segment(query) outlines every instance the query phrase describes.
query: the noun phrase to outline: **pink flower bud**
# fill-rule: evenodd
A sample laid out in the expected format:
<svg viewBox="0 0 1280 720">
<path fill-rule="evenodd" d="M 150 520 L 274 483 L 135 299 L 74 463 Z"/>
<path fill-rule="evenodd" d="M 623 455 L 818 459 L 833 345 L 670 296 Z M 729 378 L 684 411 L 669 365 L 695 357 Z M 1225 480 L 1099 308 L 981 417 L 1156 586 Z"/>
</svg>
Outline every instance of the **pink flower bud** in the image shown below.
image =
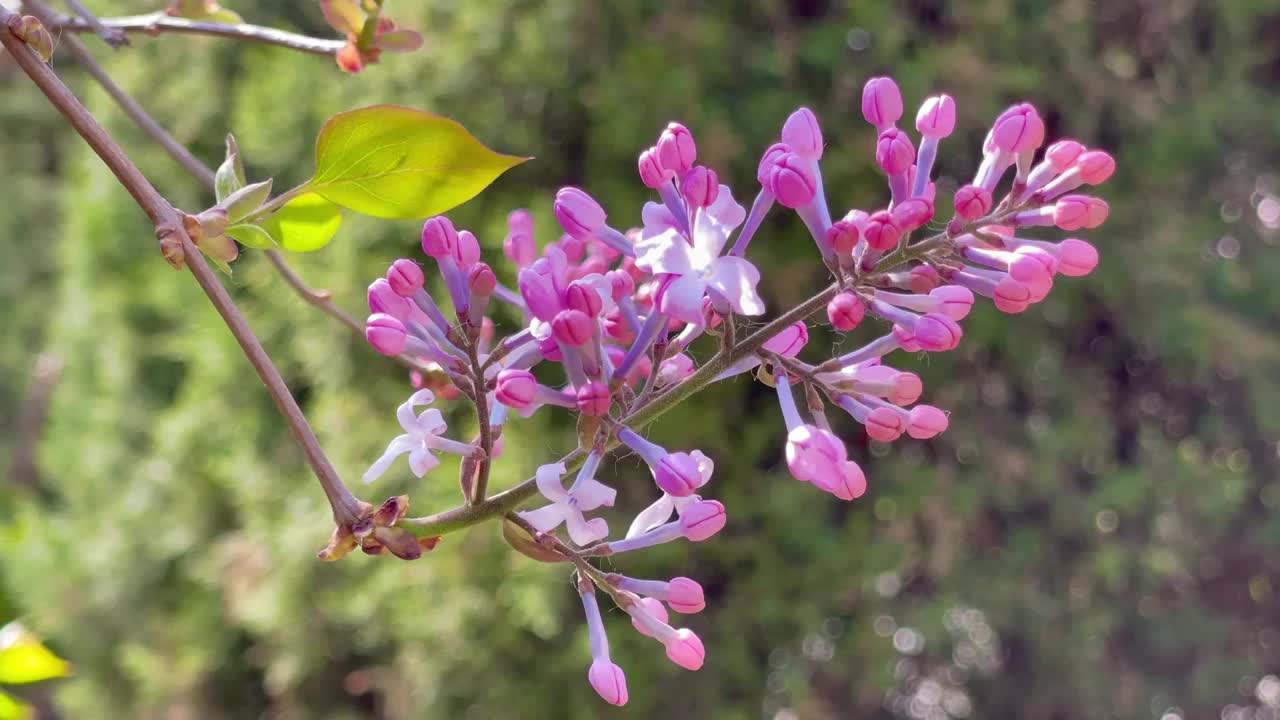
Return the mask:
<svg viewBox="0 0 1280 720">
<path fill-rule="evenodd" d="M 532 314 L 539 319 L 545 321 L 551 321 L 561 309 L 561 303 L 551 278 L 531 268 L 525 268 L 517 274 L 517 286 L 524 302 Z"/>
<path fill-rule="evenodd" d="M 655 482 L 661 490 L 674 497 L 685 497 L 690 495 L 700 486 L 702 479 L 697 462 L 689 453 L 683 452 L 665 454 L 654 469 Z"/>
<path fill-rule="evenodd" d="M 616 309 L 605 314 L 602 319 L 602 326 L 605 333 L 608 337 L 621 343 L 630 343 L 635 337 L 621 311 Z M 624 355 L 618 354 L 617 361 L 621 360 Z M 610 350 L 615 349 L 610 345 Z"/>
<path fill-rule="evenodd" d="M 534 228 L 532 215 L 527 209 L 517 209 L 510 212 L 507 217 L 508 232 L 512 234 L 522 234 L 532 236 Z"/>
<path fill-rule="evenodd" d="M 782 143 L 776 143 L 768 148 L 763 155 L 758 165 L 757 174 L 757 178 L 761 185 L 767 189 L 770 187 L 770 177 L 774 166 L 779 159 L 793 152 L 789 145 Z"/>
<path fill-rule="evenodd" d="M 763 343 L 764 349 L 785 357 L 794 357 L 807 344 L 808 336 L 807 327 L 803 321 L 797 321 Z"/>
<path fill-rule="evenodd" d="M 624 298 L 629 297 L 635 293 L 635 284 L 634 280 L 628 273 L 618 270 L 614 270 L 606 273 L 606 278 L 610 281 L 612 299 L 616 302 L 620 301 Z"/>
<path fill-rule="evenodd" d="M 927 293 L 940 285 L 941 279 L 938 273 L 932 266 L 926 265 L 916 265 L 908 272 L 907 288 L 913 292 L 922 294 Z"/>
<path fill-rule="evenodd" d="M 997 118 L 992 128 L 991 141 L 997 148 L 1012 153 L 1022 153 L 1039 147 L 1044 138 L 1044 125 L 1034 107 L 1026 103 L 1021 103 L 1006 110 Z"/>
<path fill-rule="evenodd" d="M 544 359 L 554 362 L 563 362 L 563 356 L 561 352 L 554 336 L 553 335 L 537 341 L 538 348 L 539 352 Z"/>
<path fill-rule="evenodd" d="M 1109 215 L 1109 205 L 1103 199 L 1092 197 L 1087 197 L 1087 215 L 1085 227 L 1090 229 L 1095 228 L 1103 224 Z"/>
<path fill-rule="evenodd" d="M 459 231 L 453 254 L 455 262 L 462 268 L 466 268 L 479 261 L 481 254 L 479 243 L 475 235 L 468 230 Z"/>
<path fill-rule="evenodd" d="M 797 154 L 789 153 L 776 159 L 770 172 L 768 186 L 781 205 L 794 209 L 806 204 L 812 200 L 816 194 L 817 182 L 809 163 Z"/>
<path fill-rule="evenodd" d="M 922 350 L 921 346 L 916 341 L 914 335 L 911 330 L 906 328 L 901 325 L 895 324 L 891 329 L 892 336 L 902 349 L 907 352 L 918 352 Z"/>
<path fill-rule="evenodd" d="M 1096 266 L 1098 262 L 1098 254 L 1095 248 L 1090 244 L 1081 240 L 1069 238 L 1058 244 L 1058 269 L 1064 275 L 1076 277 L 1089 274 Z"/>
<path fill-rule="evenodd" d="M 565 304 L 567 308 L 581 312 L 591 318 L 595 318 L 600 314 L 602 307 L 602 301 L 599 293 L 595 288 L 578 283 L 573 283 L 565 290 Z"/>
<path fill-rule="evenodd" d="M 915 326 L 912 330 L 914 338 L 923 350 L 933 352 L 946 351 L 956 348 L 962 336 L 962 331 L 956 322 L 945 315 L 938 313 L 930 313 L 922 316 L 916 321 Z"/>
<path fill-rule="evenodd" d="M 478 296 L 486 297 L 492 295 L 496 287 L 497 281 L 494 273 L 488 264 L 479 262 L 472 265 L 468 273 L 467 281 L 470 292 Z"/>
<path fill-rule="evenodd" d="M 390 315 L 383 313 L 375 313 L 366 320 L 365 335 L 368 342 L 381 354 L 392 356 L 397 355 L 403 351 L 406 341 L 406 330 L 401 321 Z"/>
<path fill-rule="evenodd" d="M 1073 165 L 1086 149 L 1082 144 L 1073 140 L 1061 140 L 1054 143 L 1047 148 L 1045 158 L 1057 173 L 1063 172 Z"/>
<path fill-rule="evenodd" d="M 907 427 L 907 434 L 911 437 L 917 439 L 926 439 L 931 438 L 945 431 L 949 423 L 947 416 L 942 410 L 930 405 L 919 405 L 911 409 Z"/>
<path fill-rule="evenodd" d="M 1064 230 L 1075 230 L 1085 227 L 1092 227 L 1097 225 L 1087 225 L 1090 221 L 1090 207 L 1092 198 L 1082 195 L 1067 195 L 1057 201 L 1054 207 L 1053 216 L 1053 221 L 1055 225 Z"/>
<path fill-rule="evenodd" d="M 400 258 L 393 262 L 386 273 L 386 279 L 394 292 L 403 297 L 409 297 L 424 286 L 424 275 L 420 266 L 412 260 L 405 258 Z"/>
<path fill-rule="evenodd" d="M 826 306 L 828 318 L 832 325 L 837 331 L 844 332 L 852 331 L 863 320 L 865 309 L 863 304 L 856 295 L 850 292 L 840 292 Z"/>
<path fill-rule="evenodd" d="M 898 175 L 907 171 L 915 161 L 915 149 L 906 133 L 896 128 L 889 128 L 880 134 L 876 144 L 875 157 L 876 162 L 887 175 Z"/>
<path fill-rule="evenodd" d="M 669 582 L 667 590 L 667 603 L 672 610 L 684 614 L 693 614 L 699 612 L 705 608 L 704 590 L 698 582 L 686 577 L 675 577 Z"/>
<path fill-rule="evenodd" d="M 719 188 L 719 181 L 716 172 L 704 166 L 699 165 L 691 168 L 684 176 L 681 186 L 681 193 L 690 206 L 698 208 L 710 206 L 718 198 Z"/>
<path fill-rule="evenodd" d="M 638 169 L 642 182 L 649 188 L 656 189 L 672 179 L 675 173 L 664 168 L 659 160 L 657 148 L 652 146 L 641 153 L 638 160 Z"/>
<path fill-rule="evenodd" d="M 576 395 L 576 401 L 580 412 L 585 415 L 595 417 L 607 414 L 611 401 L 608 387 L 599 381 L 591 381 L 579 388 Z"/>
<path fill-rule="evenodd" d="M 662 361 L 659 370 L 659 377 L 663 384 L 668 385 L 678 382 L 692 375 L 696 368 L 692 359 L 686 353 L 679 353 Z"/>
<path fill-rule="evenodd" d="M 537 253 L 537 247 L 531 233 L 526 233 L 522 231 L 513 231 L 506 236 L 503 241 L 503 251 L 505 256 L 519 268 L 526 267 L 535 260 Z"/>
<path fill-rule="evenodd" d="M 954 130 L 956 115 L 956 106 L 954 100 L 948 95 L 944 94 L 927 98 L 918 111 L 916 122 L 916 128 L 923 136 L 941 139 L 950 135 Z"/>
<path fill-rule="evenodd" d="M 918 375 L 906 371 L 897 373 L 893 378 L 891 391 L 886 398 L 891 403 L 902 406 L 909 405 L 917 401 L 922 393 L 922 383 Z"/>
<path fill-rule="evenodd" d="M 685 537 L 691 541 L 698 542 L 705 540 L 716 534 L 726 524 L 726 515 L 724 506 L 718 501 L 712 500 L 702 500 L 685 508 L 680 516 L 681 529 Z"/>
<path fill-rule="evenodd" d="M 965 220 L 974 220 L 986 214 L 991 209 L 992 201 L 991 194 L 984 189 L 973 185 L 966 185 L 957 190 L 953 199 L 953 205 L 957 216 Z"/>
<path fill-rule="evenodd" d="M 693 164 L 696 158 L 696 146 L 689 130 L 681 124 L 673 122 L 669 124 L 660 136 L 656 147 L 659 162 L 663 168 L 681 174 L 688 170 Z"/>
<path fill-rule="evenodd" d="M 665 606 L 657 599 L 650 597 L 642 597 L 639 601 L 640 608 L 635 612 L 644 612 L 656 619 L 663 624 L 667 624 L 669 620 L 669 614 Z M 633 627 L 641 634 L 647 637 L 654 637 L 635 617 L 633 612 L 632 617 Z"/>
<path fill-rule="evenodd" d="M 625 675 L 619 666 L 605 659 L 599 659 L 592 662 L 588 675 L 589 682 L 594 690 L 609 704 L 617 706 L 623 706 L 628 702 L 628 696 Z"/>
<path fill-rule="evenodd" d="M 1031 293 L 1028 287 L 1012 279 L 1007 277 L 1000 280 L 994 289 L 992 299 L 997 309 L 1006 313 L 1014 314 L 1023 312 L 1031 301 Z"/>
<path fill-rule="evenodd" d="M 909 232 L 922 226 L 932 219 L 934 212 L 933 204 L 929 201 L 922 198 L 910 198 L 896 204 L 891 212 L 891 216 L 895 225 L 903 232 Z"/>
<path fill-rule="evenodd" d="M 590 317 L 578 310 L 566 309 L 556 314 L 552 321 L 553 336 L 560 342 L 575 347 L 583 345 L 590 341 L 592 334 L 593 323 Z"/>
<path fill-rule="evenodd" d="M 800 425 L 789 431 L 785 448 L 785 455 L 789 471 L 795 479 L 812 483 L 825 489 L 837 481 L 836 475 L 840 473 L 840 464 L 847 459 L 847 451 L 842 441 L 831 432 L 811 425 Z"/>
<path fill-rule="evenodd" d="M 808 107 L 801 107 L 792 113 L 784 123 L 781 133 L 781 141 L 790 146 L 796 154 L 811 160 L 820 160 L 823 150 L 823 137 L 815 115 Z"/>
<path fill-rule="evenodd" d="M 1075 166 L 1079 172 L 1084 184 L 1095 185 L 1101 184 L 1111 176 L 1115 169 L 1115 162 L 1111 155 L 1104 151 L 1096 150 L 1083 153 L 1076 159 Z"/>
<path fill-rule="evenodd" d="M 676 630 L 674 636 L 665 643 L 668 658 L 676 664 L 686 669 L 696 671 L 703 665 L 705 657 L 705 649 L 699 637 L 688 629 L 683 628 Z"/>
<path fill-rule="evenodd" d="M 396 293 L 386 278 L 379 278 L 368 286 L 367 293 L 367 303 L 370 311 L 374 313 L 383 313 L 391 315 L 402 321 L 407 320 L 412 311 L 411 301 Z"/>
<path fill-rule="evenodd" d="M 963 319 L 970 311 L 974 302 L 973 292 L 966 288 L 956 285 L 945 285 L 934 289 L 929 292 L 930 297 L 935 299 L 939 303 L 938 312 L 956 321 Z"/>
<path fill-rule="evenodd" d="M 500 371 L 496 377 L 495 394 L 498 402 L 517 410 L 526 408 L 534 402 L 536 393 L 537 382 L 533 374 L 527 370 L 510 368 Z"/>
<path fill-rule="evenodd" d="M 826 239 L 829 245 L 837 252 L 843 254 L 851 253 L 860 236 L 859 228 L 853 223 L 846 220 L 837 220 L 826 232 Z"/>
<path fill-rule="evenodd" d="M 890 442 L 898 438 L 905 431 L 905 424 L 899 414 L 892 409 L 885 407 L 877 407 L 870 411 L 864 424 L 867 433 L 872 439 L 884 442 Z"/>
<path fill-rule="evenodd" d="M 893 125 L 903 115 L 903 103 L 901 94 L 895 82 L 890 77 L 873 77 L 864 85 L 861 104 L 862 113 L 866 121 L 880 130 Z"/>
<path fill-rule="evenodd" d="M 566 187 L 559 191 L 553 204 L 553 213 L 565 232 L 574 237 L 585 240 L 604 227 L 607 216 L 602 207 L 587 193 L 575 187 Z"/>
<path fill-rule="evenodd" d="M 443 216 L 436 216 L 426 220 L 422 228 L 421 241 L 423 251 L 429 256 L 437 259 L 452 256 L 458 241 L 458 234 L 450 220 Z"/>
<path fill-rule="evenodd" d="M 863 237 L 871 249 L 883 251 L 894 247 L 900 236 L 899 228 L 895 225 L 889 212 L 882 210 L 874 213 L 869 217 L 863 229 Z"/>
<path fill-rule="evenodd" d="M 859 465 L 855 462 L 846 460 L 841 464 L 840 471 L 834 479 L 833 484 L 823 489 L 844 500 L 853 500 L 865 494 L 867 484 L 865 476 Z"/>
<path fill-rule="evenodd" d="M 555 244 L 565 255 L 566 259 L 570 262 L 578 262 L 583 256 L 586 249 L 586 241 L 565 233 Z"/>
</svg>

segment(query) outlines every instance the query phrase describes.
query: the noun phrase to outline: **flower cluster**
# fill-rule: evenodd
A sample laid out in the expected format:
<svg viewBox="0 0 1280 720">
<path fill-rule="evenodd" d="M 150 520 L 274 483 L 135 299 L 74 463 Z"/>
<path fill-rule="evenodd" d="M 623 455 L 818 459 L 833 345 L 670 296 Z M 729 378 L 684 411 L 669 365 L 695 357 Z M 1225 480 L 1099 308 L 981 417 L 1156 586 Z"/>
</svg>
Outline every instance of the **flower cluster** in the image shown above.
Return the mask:
<svg viewBox="0 0 1280 720">
<path fill-rule="evenodd" d="M 758 164 L 756 195 L 747 210 L 713 169 L 699 164 L 696 143 L 688 128 L 673 122 L 638 159 L 639 180 L 657 193 L 634 221 L 615 226 L 601 204 L 580 188 L 564 188 L 551 208 L 564 234 L 539 250 L 528 211 L 511 212 L 502 251 L 514 269 L 514 289 L 503 285 L 482 256 L 477 237 L 439 216 L 424 223 L 421 248 L 435 262 L 454 313 L 447 315 L 426 288 L 420 265 L 399 258 L 368 290 L 367 340 L 379 351 L 438 365 L 447 381 L 434 387 L 470 398 L 486 431 L 472 443 L 446 439 L 444 419 L 434 408 L 415 414 L 434 397 L 421 388 L 397 412 L 403 431 L 364 476 L 369 482 L 407 452 L 411 471 L 420 477 L 437 465 L 436 452 L 462 455 L 464 472 L 483 479 L 510 411 L 525 417 L 547 405 L 577 413 L 581 447 L 563 460 L 539 466 L 533 482 L 545 505 L 507 517 L 576 568 L 591 646 L 590 684 L 607 702 L 620 705 L 627 701 L 625 675 L 611 659 L 596 596 L 600 588 L 631 616 L 636 630 L 661 642 L 673 663 L 694 671 L 704 663 L 704 645 L 691 630 L 672 627 L 668 613 L 693 614 L 705 607 L 702 587 L 693 579 L 648 580 L 600 572 L 588 560 L 681 540 L 701 542 L 726 526 L 725 506 L 703 496 L 715 470 L 712 460 L 697 449 L 668 449 L 642 436 L 643 427 L 666 407 L 706 385 L 751 372 L 775 388 L 786 434 L 785 465 L 793 477 L 846 501 L 865 494 L 868 480 L 826 417 L 827 407 L 843 409 L 876 442 L 929 438 L 947 430 L 948 414 L 920 400 L 920 377 L 885 362 L 890 352 L 943 352 L 956 348 L 976 295 L 991 298 L 998 310 L 1015 314 L 1046 297 L 1058 275 L 1083 276 L 1097 264 L 1096 250 L 1082 239 L 1034 239 L 1028 231 L 1046 225 L 1068 231 L 1096 227 L 1107 217 L 1107 204 L 1078 190 L 1104 181 L 1115 168 L 1111 156 L 1068 139 L 1044 146 L 1045 126 L 1033 106 L 1020 103 L 999 115 L 990 129 L 974 179 L 953 192 L 950 218 L 938 219 L 932 170 L 940 144 L 956 127 L 956 103 L 946 94 L 924 100 L 914 121 L 919 143 L 902 127 L 903 101 L 894 80 L 879 76 L 865 85 L 861 113 L 875 129 L 874 161 L 886 175 L 890 201 L 884 206 L 850 210 L 833 219 L 819 167 L 825 145 L 816 117 L 806 107 L 793 112 Z M 747 337 L 739 337 L 737 317 L 765 315 L 758 268 L 745 258 L 751 241 L 774 204 L 796 211 L 832 278 L 832 284 Z M 598 511 L 615 503 L 616 491 L 596 477 L 604 454 L 621 444 L 648 465 L 656 497 L 618 537 Z M 867 321 L 878 328 L 871 340 L 850 351 L 813 364 L 798 357 L 823 309 L 833 330 L 847 334 Z M 488 313 L 501 304 L 521 325 L 498 341 Z M 719 352 L 699 363 L 689 349 L 704 334 L 718 337 Z M 479 489 L 469 502 L 484 502 L 483 480 L 463 485 Z M 1011 170 L 1012 179 L 998 203 L 994 197 Z M 935 233 L 913 239 L 926 226 Z"/>
</svg>

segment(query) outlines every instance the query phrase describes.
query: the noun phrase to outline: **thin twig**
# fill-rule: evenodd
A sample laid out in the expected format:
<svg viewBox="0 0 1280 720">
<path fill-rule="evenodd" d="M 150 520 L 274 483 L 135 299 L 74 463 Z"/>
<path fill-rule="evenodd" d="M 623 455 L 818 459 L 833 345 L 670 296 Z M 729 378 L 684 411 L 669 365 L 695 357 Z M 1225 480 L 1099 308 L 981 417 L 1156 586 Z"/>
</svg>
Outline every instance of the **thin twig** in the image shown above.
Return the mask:
<svg viewBox="0 0 1280 720">
<path fill-rule="evenodd" d="M 14 439 L 9 474 L 14 484 L 38 491 L 42 486 L 40 473 L 36 461 L 36 449 L 43 431 L 53 390 L 60 376 L 62 361 L 57 355 L 42 353 L 37 356 L 30 374 L 25 398 L 13 433 Z"/>
<path fill-rule="evenodd" d="M 274 28 L 242 23 L 234 24 L 199 21 L 170 16 L 160 12 L 134 16 L 99 18 L 99 24 L 109 31 L 155 35 L 174 33 L 212 36 L 275 45 L 298 51 L 322 55 L 333 55 L 345 44 L 344 40 L 311 37 Z M 65 15 L 58 15 L 52 23 L 46 23 L 51 32 L 57 29 L 73 33 L 96 32 L 96 28 L 84 19 Z"/>
<path fill-rule="evenodd" d="M 466 500 L 470 505 L 477 505 L 485 499 L 491 469 L 493 452 L 493 431 L 489 421 L 488 397 L 485 387 L 484 371 L 477 351 L 475 337 L 471 335 L 467 347 L 475 384 L 473 402 L 478 420 L 480 445 L 485 454 L 479 461 L 474 486 L 470 495 Z"/>
<path fill-rule="evenodd" d="M 66 0 L 67 4 L 78 17 L 90 26 L 97 35 L 113 49 L 128 45 L 129 41 L 125 32 L 118 28 L 109 28 L 103 25 L 96 15 L 90 11 L 77 0 Z M 29 3 L 24 2 L 24 8 Z"/>
<path fill-rule="evenodd" d="M 10 30 L 9 23 L 17 19 L 17 15 L 0 4 L 0 41 L 24 71 L 109 168 L 146 214 L 156 230 L 157 239 L 180 249 L 182 259 L 230 330 L 266 388 L 289 427 L 329 500 L 336 523 L 345 527 L 358 520 L 362 512 L 361 502 L 347 489 L 330 463 L 287 386 L 249 326 L 184 229 L 183 217 L 153 186 L 43 60 Z"/>
</svg>

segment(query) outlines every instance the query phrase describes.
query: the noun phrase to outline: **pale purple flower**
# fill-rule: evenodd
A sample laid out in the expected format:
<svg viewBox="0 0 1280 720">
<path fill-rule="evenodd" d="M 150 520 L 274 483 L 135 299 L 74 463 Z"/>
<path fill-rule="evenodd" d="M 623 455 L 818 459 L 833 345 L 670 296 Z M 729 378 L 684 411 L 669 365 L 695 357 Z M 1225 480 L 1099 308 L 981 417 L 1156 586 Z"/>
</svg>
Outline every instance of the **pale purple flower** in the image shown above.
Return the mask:
<svg viewBox="0 0 1280 720">
<path fill-rule="evenodd" d="M 545 464 L 539 467 L 535 474 L 537 487 L 550 504 L 538 509 L 519 514 L 540 532 L 549 532 L 562 524 L 566 526 L 571 540 L 577 545 L 584 546 L 608 536 L 608 524 L 603 518 L 586 519 L 583 514 L 604 506 L 612 506 L 616 496 L 616 491 L 593 478 L 594 470 L 599 461 L 599 454 L 592 454 L 568 491 L 562 486 L 561 477 L 567 472 L 564 463 Z"/>
<path fill-rule="evenodd" d="M 415 406 L 431 404 L 434 400 L 434 394 L 426 388 L 417 391 L 397 408 L 397 418 L 404 432 L 392 440 L 384 453 L 362 476 L 364 482 L 369 483 L 383 474 L 398 456 L 408 453 L 411 472 L 420 478 L 440 463 L 433 451 L 453 452 L 460 455 L 473 456 L 480 450 L 475 446 L 441 437 L 447 426 L 439 410 L 432 408 L 415 415 Z"/>
<path fill-rule="evenodd" d="M 695 493 L 679 497 L 664 492 L 660 498 L 637 515 L 627 532 L 626 537 L 631 538 L 653 529 L 669 521 L 673 514 L 682 515 L 685 509 L 701 501 L 701 497 Z M 695 485 L 695 489 L 700 488 L 708 482 L 714 471 L 714 461 L 697 449 L 688 453 L 696 465 L 699 479 Z"/>
</svg>

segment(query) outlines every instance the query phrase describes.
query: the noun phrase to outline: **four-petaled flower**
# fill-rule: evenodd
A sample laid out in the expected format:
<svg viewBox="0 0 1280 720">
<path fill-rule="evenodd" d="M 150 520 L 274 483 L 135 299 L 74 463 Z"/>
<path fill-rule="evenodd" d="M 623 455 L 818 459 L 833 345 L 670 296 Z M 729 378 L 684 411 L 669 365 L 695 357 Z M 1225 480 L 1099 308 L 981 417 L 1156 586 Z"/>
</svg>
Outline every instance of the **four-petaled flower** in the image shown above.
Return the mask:
<svg viewBox="0 0 1280 720">
<path fill-rule="evenodd" d="M 580 547 L 605 538 L 608 534 L 608 524 L 603 518 L 594 518 L 588 521 L 582 514 L 603 506 L 612 506 L 616 495 L 615 490 L 592 478 L 580 475 L 568 490 L 564 489 L 560 478 L 567 472 L 564 463 L 541 465 L 535 473 L 536 483 L 541 493 L 551 504 L 535 510 L 519 513 L 534 528 L 542 532 L 549 532 L 562 524 L 566 525 L 571 540 Z"/>
<path fill-rule="evenodd" d="M 397 418 L 404 432 L 393 439 L 383 454 L 364 474 L 362 480 L 367 483 L 382 475 L 400 454 L 408 453 L 410 469 L 419 479 L 440 463 L 432 451 L 443 451 L 472 456 L 478 453 L 479 447 L 441 437 L 447 426 L 439 410 L 432 408 L 415 415 L 415 406 L 431 404 L 434 400 L 434 394 L 426 388 L 417 391 L 397 408 Z"/>
<path fill-rule="evenodd" d="M 633 521 L 625 537 L 630 538 L 646 532 L 667 522 L 673 513 L 682 514 L 685 508 L 701 501 L 701 497 L 696 494 L 690 494 L 680 498 L 664 492 L 659 499 L 639 513 Z M 693 450 L 688 453 L 696 463 L 700 481 L 696 483 L 695 488 L 700 488 L 708 482 L 714 470 L 714 461 L 699 450 Z"/>
</svg>

